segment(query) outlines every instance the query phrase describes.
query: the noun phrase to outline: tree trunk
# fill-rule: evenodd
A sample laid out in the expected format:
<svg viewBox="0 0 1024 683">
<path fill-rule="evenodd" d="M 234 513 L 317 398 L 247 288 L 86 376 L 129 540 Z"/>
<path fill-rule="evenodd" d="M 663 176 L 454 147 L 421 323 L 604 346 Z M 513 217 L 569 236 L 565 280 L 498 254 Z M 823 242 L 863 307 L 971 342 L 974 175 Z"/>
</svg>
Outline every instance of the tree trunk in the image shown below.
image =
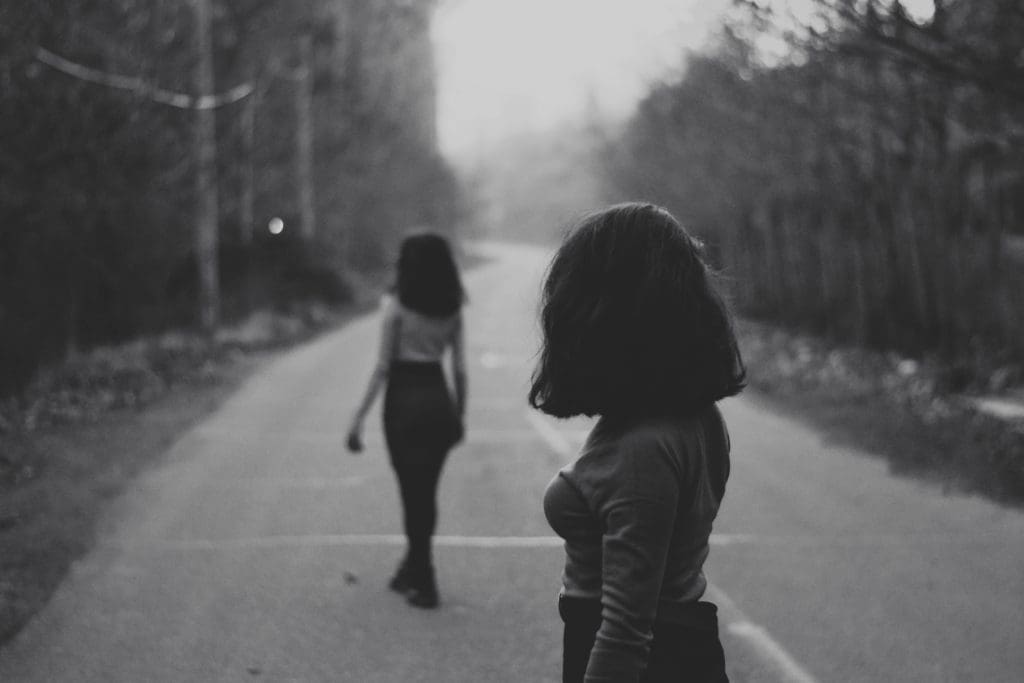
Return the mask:
<svg viewBox="0 0 1024 683">
<path fill-rule="evenodd" d="M 255 91 L 244 101 L 241 121 L 244 147 L 243 154 L 245 160 L 243 164 L 242 196 L 240 201 L 239 220 L 239 238 L 242 245 L 249 245 L 253 242 L 255 227 L 255 123 L 258 93 Z"/>
<path fill-rule="evenodd" d="M 198 93 L 194 142 L 196 163 L 195 190 L 197 195 L 196 220 L 196 253 L 198 276 L 200 325 L 204 332 L 211 333 L 219 323 L 220 307 L 218 264 L 218 196 L 216 168 L 216 133 L 215 110 L 210 103 L 203 103 L 204 97 L 214 94 L 214 79 L 211 25 L 212 20 L 210 0 L 194 0 L 195 15 L 196 87 Z"/>
<path fill-rule="evenodd" d="M 300 215 L 300 234 L 307 239 L 313 238 L 315 233 L 314 154 L 314 127 L 313 104 L 314 68 L 312 44 L 312 38 L 309 34 L 301 36 L 299 45 L 300 61 L 295 97 L 297 128 L 297 152 L 296 156 Z"/>
</svg>

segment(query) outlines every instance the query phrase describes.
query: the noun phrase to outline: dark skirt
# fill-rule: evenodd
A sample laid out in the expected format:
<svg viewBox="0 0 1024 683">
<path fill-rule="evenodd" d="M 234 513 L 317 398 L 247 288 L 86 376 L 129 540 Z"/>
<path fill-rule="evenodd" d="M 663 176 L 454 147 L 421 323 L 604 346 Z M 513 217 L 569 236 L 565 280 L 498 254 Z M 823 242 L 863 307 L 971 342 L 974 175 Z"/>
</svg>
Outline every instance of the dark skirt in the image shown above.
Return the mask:
<svg viewBox="0 0 1024 683">
<path fill-rule="evenodd" d="M 429 455 L 447 451 L 461 439 L 463 427 L 439 362 L 394 361 L 391 366 L 385 394 L 383 416 L 385 435 L 389 451 L 394 459 L 395 453 L 405 453 L 415 459 L 417 452 Z"/>
<path fill-rule="evenodd" d="M 653 627 L 653 640 L 647 669 L 640 680 L 645 683 L 729 683 L 725 670 L 724 655 L 718 632 L 717 607 L 709 602 L 697 602 L 679 611 L 672 621 L 656 621 Z M 565 625 L 563 639 L 563 683 L 582 683 L 601 620 L 601 605 L 599 601 L 561 596 L 559 603 L 559 612 Z"/>
</svg>

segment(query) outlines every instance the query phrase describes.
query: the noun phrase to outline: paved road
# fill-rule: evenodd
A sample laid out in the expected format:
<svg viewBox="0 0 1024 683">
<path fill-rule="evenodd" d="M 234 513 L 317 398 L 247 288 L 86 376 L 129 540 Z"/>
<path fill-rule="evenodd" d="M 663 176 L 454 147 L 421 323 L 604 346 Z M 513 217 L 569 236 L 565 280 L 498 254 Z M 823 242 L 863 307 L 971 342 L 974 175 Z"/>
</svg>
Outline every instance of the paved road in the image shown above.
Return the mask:
<svg viewBox="0 0 1024 683">
<path fill-rule="evenodd" d="M 0 655 L 1 681 L 252 681 L 459 682 L 559 680 L 560 625 L 554 608 L 562 553 L 543 520 L 539 498 L 549 478 L 580 444 L 586 423 L 555 423 L 524 411 L 523 398 L 535 346 L 533 320 L 536 292 L 545 256 L 527 248 L 492 248 L 493 263 L 470 274 L 469 345 L 472 378 L 468 441 L 454 453 L 445 473 L 437 555 L 444 606 L 433 612 L 411 609 L 383 586 L 402 550 L 396 493 L 377 430 L 368 434 L 368 452 L 356 459 L 342 453 L 342 432 L 368 372 L 378 323 L 370 317 L 290 353 L 253 378 L 223 409 L 176 444 L 158 469 L 141 479 L 111 513 L 98 548 L 75 567 L 50 604 Z M 737 682 L 882 681 L 1021 681 L 1024 666 L 1024 515 L 971 498 L 943 494 L 933 486 L 890 476 L 881 460 L 831 446 L 812 430 L 776 415 L 755 396 L 725 403 L 734 443 L 734 472 L 708 567 L 713 597 L 720 604 L 731 677 Z"/>
</svg>

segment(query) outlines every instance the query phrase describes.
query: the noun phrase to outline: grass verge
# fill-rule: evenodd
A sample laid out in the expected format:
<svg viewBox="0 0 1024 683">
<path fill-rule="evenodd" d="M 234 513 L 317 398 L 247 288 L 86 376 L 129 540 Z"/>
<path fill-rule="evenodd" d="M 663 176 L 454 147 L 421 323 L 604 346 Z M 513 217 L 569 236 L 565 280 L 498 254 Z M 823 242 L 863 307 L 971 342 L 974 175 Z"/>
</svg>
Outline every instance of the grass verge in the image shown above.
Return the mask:
<svg viewBox="0 0 1024 683">
<path fill-rule="evenodd" d="M 975 493 L 1004 504 L 1024 507 L 1024 425 L 978 412 L 964 398 L 943 389 L 945 370 L 938 361 L 921 362 L 857 348 L 838 348 L 822 339 L 790 332 L 768 325 L 744 320 L 738 330 L 752 388 L 770 397 L 786 413 L 809 420 L 842 444 L 860 448 L 884 456 L 893 472 L 934 481 L 944 489 Z"/>
</svg>

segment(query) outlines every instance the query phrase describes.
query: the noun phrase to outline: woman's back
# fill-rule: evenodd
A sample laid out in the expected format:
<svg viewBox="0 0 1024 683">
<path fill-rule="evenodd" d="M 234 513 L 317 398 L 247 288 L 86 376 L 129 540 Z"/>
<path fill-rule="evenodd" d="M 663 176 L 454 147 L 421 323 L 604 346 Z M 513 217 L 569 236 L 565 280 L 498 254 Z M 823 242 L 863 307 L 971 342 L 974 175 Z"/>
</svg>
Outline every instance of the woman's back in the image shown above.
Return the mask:
<svg viewBox="0 0 1024 683">
<path fill-rule="evenodd" d="M 432 559 L 432 540 L 437 516 L 436 491 L 444 462 L 451 448 L 462 439 L 466 396 L 466 383 L 460 310 L 465 299 L 457 267 L 446 239 L 437 234 L 424 233 L 407 236 L 402 242 L 393 294 L 382 299 L 383 324 L 376 366 L 349 431 L 348 444 L 353 453 L 362 450 L 362 423 L 380 388 L 385 388 L 383 417 L 385 441 L 402 497 L 403 520 L 408 543 L 407 551 L 388 587 L 406 595 L 408 602 L 416 607 L 437 607 L 439 600 Z M 450 346 L 452 353 L 453 397 L 443 370 L 442 358 Z"/>
<path fill-rule="evenodd" d="M 440 360 L 447 348 L 457 343 L 461 326 L 461 314 L 457 313 L 448 316 L 438 317 L 425 315 L 404 306 L 395 297 L 388 297 L 384 305 L 385 320 L 396 326 L 394 344 L 394 359 L 401 361 L 424 362 L 434 362 Z"/>
</svg>

